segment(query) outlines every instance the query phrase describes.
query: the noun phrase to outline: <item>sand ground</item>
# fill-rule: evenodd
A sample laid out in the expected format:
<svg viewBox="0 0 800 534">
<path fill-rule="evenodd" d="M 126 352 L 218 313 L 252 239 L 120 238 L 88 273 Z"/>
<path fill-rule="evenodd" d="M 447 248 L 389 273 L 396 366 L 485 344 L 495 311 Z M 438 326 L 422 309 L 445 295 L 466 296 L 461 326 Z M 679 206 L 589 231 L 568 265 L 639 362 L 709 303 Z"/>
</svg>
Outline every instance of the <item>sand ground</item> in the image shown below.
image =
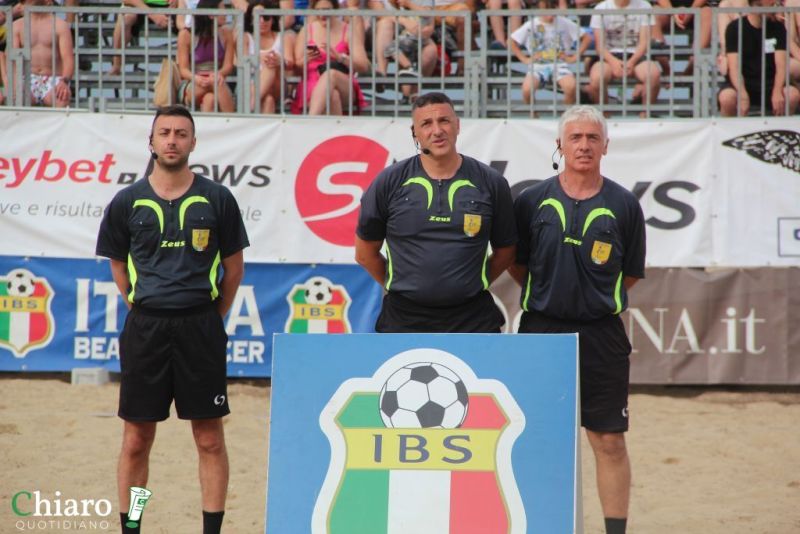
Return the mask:
<svg viewBox="0 0 800 534">
<path fill-rule="evenodd" d="M 760 389 L 700 388 L 639 388 L 634 388 L 630 401 L 632 426 L 627 438 L 634 472 L 629 532 L 644 534 L 799 534 L 800 528 L 800 388 Z M 3 468 L 0 480 L 0 533 L 18 532 L 19 517 L 12 512 L 11 497 L 19 491 L 38 491 L 50 499 L 60 490 L 63 499 L 109 499 L 115 507 L 108 530 L 96 528 L 95 532 L 118 532 L 115 473 L 122 423 L 115 415 L 119 384 L 71 386 L 64 375 L 28 375 L 0 374 L 0 452 Z M 268 381 L 232 381 L 228 392 L 234 414 L 224 420 L 231 465 L 229 496 L 224 529 L 225 533 L 264 533 L 268 435 L 269 391 Z M 146 506 L 142 532 L 167 534 L 200 533 L 196 456 L 188 423 L 173 418 L 159 425 L 151 460 L 149 487 L 159 496 Z M 602 516 L 595 490 L 593 461 L 587 441 L 583 438 L 583 500 L 586 534 L 602 534 Z M 78 530 L 60 525 L 35 532 L 64 532 Z"/>
</svg>

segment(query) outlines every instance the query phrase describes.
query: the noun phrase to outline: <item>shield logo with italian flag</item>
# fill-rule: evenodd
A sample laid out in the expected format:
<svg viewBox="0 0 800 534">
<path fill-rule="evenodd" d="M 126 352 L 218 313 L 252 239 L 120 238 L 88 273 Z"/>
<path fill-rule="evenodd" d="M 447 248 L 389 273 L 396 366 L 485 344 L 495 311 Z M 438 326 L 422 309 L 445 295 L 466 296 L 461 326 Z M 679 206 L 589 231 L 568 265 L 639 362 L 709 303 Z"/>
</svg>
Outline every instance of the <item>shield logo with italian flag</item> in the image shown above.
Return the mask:
<svg viewBox="0 0 800 534">
<path fill-rule="evenodd" d="M 352 331 L 348 318 L 348 311 L 351 300 L 344 286 L 334 284 L 326 278 L 319 276 L 308 279 L 304 284 L 295 284 L 287 296 L 290 312 L 285 327 L 285 332 L 292 333 L 348 333 Z"/>
<path fill-rule="evenodd" d="M 436 349 L 407 350 L 386 361 L 371 378 L 354 378 L 343 383 L 320 414 L 320 425 L 331 446 L 330 464 L 314 508 L 311 531 L 317 534 L 383 534 L 419 532 L 429 534 L 521 534 L 526 532 L 526 517 L 511 461 L 513 444 L 525 427 L 524 415 L 504 384 L 493 379 L 479 379 L 468 365 L 452 354 Z"/>
<path fill-rule="evenodd" d="M 46 345 L 51 341 L 54 333 L 54 321 L 50 306 L 54 292 L 45 278 L 36 278 L 28 269 L 15 269 L 0 278 L 0 346 L 6 347 L 18 358 L 25 357 L 28 352 Z"/>
</svg>

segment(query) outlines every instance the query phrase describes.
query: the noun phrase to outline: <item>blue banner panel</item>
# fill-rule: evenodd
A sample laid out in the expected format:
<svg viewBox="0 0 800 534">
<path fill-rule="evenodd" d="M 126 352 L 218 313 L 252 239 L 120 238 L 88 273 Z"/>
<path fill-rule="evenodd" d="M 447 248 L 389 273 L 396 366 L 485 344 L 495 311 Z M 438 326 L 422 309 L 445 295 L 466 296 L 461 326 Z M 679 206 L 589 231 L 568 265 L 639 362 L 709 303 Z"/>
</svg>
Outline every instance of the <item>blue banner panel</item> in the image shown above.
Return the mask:
<svg viewBox="0 0 800 534">
<path fill-rule="evenodd" d="M 577 335 L 545 335 L 437 334 L 415 335 L 371 334 L 342 336 L 276 336 L 274 343 L 266 532 L 311 532 L 315 534 L 368 534 L 420 532 L 442 534 L 479 532 L 483 534 L 568 533 L 576 531 L 578 407 L 577 394 Z"/>
<path fill-rule="evenodd" d="M 103 367 L 115 372 L 119 370 L 119 334 L 124 324 L 127 309 L 111 277 L 107 260 L 35 258 L 0 256 L 0 371 L 65 371 L 79 367 Z M 268 377 L 271 371 L 272 335 L 277 332 L 328 333 L 373 332 L 383 291 L 360 267 L 351 265 L 327 265 L 253 264 L 247 263 L 243 281 L 225 322 L 229 338 L 227 358 L 229 377 Z"/>
</svg>

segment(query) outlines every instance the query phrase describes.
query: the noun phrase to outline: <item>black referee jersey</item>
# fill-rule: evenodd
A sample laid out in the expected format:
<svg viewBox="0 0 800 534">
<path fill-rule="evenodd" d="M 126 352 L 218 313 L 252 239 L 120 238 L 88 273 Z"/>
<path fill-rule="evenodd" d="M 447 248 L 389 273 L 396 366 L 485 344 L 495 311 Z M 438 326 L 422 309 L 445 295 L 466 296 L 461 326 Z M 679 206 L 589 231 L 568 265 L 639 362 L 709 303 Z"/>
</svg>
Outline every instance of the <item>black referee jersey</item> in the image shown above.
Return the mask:
<svg viewBox="0 0 800 534">
<path fill-rule="evenodd" d="M 176 309 L 198 306 L 214 301 L 219 293 L 220 261 L 250 245 L 236 200 L 228 189 L 196 173 L 192 185 L 180 198 L 170 201 L 164 200 L 157 195 L 147 179 L 140 180 L 118 192 L 105 210 L 97 241 L 96 254 L 127 263 L 130 286 L 127 297 L 130 303 L 149 308 Z"/>
</svg>

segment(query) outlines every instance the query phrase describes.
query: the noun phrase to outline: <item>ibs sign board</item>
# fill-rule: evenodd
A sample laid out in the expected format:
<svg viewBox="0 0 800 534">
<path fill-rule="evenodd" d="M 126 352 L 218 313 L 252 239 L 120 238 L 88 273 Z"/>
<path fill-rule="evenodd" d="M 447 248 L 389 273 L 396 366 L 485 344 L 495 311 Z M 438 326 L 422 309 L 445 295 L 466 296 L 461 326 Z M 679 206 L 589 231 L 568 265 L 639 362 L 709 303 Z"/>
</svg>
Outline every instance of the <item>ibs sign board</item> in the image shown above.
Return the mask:
<svg viewBox="0 0 800 534">
<path fill-rule="evenodd" d="M 341 336 L 277 335 L 274 341 L 267 532 L 308 532 L 316 534 L 368 534 L 417 532 L 431 534 L 575 532 L 578 491 L 577 442 L 577 337 L 573 335 L 546 336 L 454 335 L 391 335 L 365 334 Z"/>
</svg>

